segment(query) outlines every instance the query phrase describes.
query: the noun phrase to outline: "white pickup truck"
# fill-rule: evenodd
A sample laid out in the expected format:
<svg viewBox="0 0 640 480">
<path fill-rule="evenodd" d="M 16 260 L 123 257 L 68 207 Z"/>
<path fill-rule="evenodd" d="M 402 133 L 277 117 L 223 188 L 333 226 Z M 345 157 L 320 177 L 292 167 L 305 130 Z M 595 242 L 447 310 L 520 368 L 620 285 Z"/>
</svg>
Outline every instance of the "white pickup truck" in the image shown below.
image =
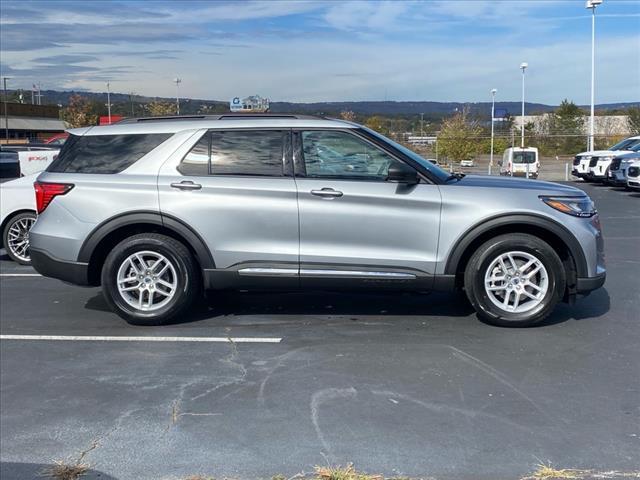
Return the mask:
<svg viewBox="0 0 640 480">
<path fill-rule="evenodd" d="M 2 145 L 2 151 L 13 151 L 18 153 L 21 173 L 24 176 L 43 171 L 58 155 L 60 150 L 58 146 L 52 148 L 48 146 L 20 145 Z"/>
</svg>

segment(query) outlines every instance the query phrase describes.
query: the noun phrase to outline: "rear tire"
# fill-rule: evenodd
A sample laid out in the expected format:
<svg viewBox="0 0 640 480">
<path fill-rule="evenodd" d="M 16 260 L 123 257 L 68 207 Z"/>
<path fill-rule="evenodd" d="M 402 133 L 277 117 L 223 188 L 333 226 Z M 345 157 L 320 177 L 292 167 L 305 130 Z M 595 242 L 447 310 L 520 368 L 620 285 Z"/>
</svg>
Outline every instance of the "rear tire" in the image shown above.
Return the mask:
<svg viewBox="0 0 640 480">
<path fill-rule="evenodd" d="M 27 211 L 18 214 L 9 219 L 2 233 L 2 243 L 9 257 L 14 261 L 22 265 L 31 265 L 31 261 L 29 253 L 29 231 L 37 219 L 36 213 Z"/>
<path fill-rule="evenodd" d="M 200 295 L 202 282 L 199 268 L 190 251 L 180 242 L 170 237 L 160 234 L 144 233 L 127 238 L 114 247 L 107 257 L 103 266 L 101 278 L 103 293 L 109 305 L 115 312 L 129 323 L 134 325 L 157 326 L 176 320 L 186 313 Z"/>
<path fill-rule="evenodd" d="M 526 234 L 511 234 L 498 236 L 482 244 L 472 256 L 466 268 L 464 279 L 465 290 L 470 301 L 480 318 L 490 324 L 507 327 L 524 327 L 536 325 L 544 320 L 553 310 L 558 302 L 563 296 L 566 284 L 566 274 L 561 260 L 551 246 L 537 237 Z"/>
</svg>

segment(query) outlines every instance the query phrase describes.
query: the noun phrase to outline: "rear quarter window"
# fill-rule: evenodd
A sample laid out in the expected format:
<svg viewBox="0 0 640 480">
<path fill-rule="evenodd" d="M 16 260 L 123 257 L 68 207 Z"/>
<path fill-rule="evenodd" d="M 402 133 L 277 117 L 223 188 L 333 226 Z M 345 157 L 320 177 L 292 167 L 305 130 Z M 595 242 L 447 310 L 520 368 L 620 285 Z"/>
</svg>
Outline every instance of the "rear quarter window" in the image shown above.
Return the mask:
<svg viewBox="0 0 640 480">
<path fill-rule="evenodd" d="M 172 134 L 130 134 L 128 135 L 94 135 L 84 136 L 70 135 L 62 147 L 57 159 L 47 168 L 47 172 L 62 173 L 111 174 L 119 173 L 132 165 L 141 158 L 169 138 Z"/>
</svg>

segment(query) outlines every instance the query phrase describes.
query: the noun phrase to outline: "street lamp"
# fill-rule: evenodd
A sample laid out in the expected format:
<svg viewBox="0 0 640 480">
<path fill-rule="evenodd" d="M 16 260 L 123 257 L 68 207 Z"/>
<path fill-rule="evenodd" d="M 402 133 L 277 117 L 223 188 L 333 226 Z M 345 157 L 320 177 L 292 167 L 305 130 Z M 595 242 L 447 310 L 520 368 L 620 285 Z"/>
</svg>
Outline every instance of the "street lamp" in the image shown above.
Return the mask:
<svg viewBox="0 0 640 480">
<path fill-rule="evenodd" d="M 421 137 L 424 137 L 424 113 L 421 113 Z"/>
<path fill-rule="evenodd" d="M 7 104 L 8 100 L 7 91 L 7 80 L 11 78 L 9 77 L 5 77 L 3 78 L 4 90 L 4 105 L 5 127 L 5 135 L 6 143 L 8 144 L 9 137 L 8 120 L 8 109 Z"/>
<path fill-rule="evenodd" d="M 106 83 L 107 89 L 107 97 L 108 117 L 108 122 L 110 126 L 111 124 L 111 111 L 110 92 L 110 83 L 108 82 Z"/>
<path fill-rule="evenodd" d="M 495 106 L 495 96 L 497 92 L 495 88 L 491 90 L 492 99 L 491 116 L 491 146 L 490 155 L 489 172 L 491 172 L 491 167 L 493 167 L 494 147 L 494 128 Z"/>
<path fill-rule="evenodd" d="M 524 142 L 525 136 L 525 117 L 524 119 L 525 111 L 525 71 L 528 67 L 528 63 L 524 62 L 520 64 L 520 68 L 522 71 L 522 96 L 521 119 L 521 148 L 524 148 L 525 144 Z"/>
<path fill-rule="evenodd" d="M 590 116 L 589 147 L 589 151 L 594 151 L 594 122 L 595 86 L 595 12 L 598 5 L 602 4 L 603 0 L 586 0 L 586 8 L 592 10 L 592 34 L 591 57 L 591 103 Z"/>
<path fill-rule="evenodd" d="M 177 77 L 173 80 L 176 85 L 176 107 L 177 115 L 180 115 L 179 93 L 179 85 L 182 81 L 183 80 L 178 77 Z"/>
</svg>

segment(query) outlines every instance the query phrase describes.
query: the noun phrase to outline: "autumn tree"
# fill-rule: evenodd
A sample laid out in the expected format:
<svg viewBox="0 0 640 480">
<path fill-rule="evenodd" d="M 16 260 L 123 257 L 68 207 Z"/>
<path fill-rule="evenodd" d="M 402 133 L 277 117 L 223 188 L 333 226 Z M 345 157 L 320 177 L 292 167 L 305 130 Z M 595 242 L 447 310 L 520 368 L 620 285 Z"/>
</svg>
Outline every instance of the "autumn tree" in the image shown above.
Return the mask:
<svg viewBox="0 0 640 480">
<path fill-rule="evenodd" d="M 152 101 L 145 106 L 147 110 L 151 116 L 159 116 L 176 115 L 176 107 L 173 103 L 160 101 Z"/>
<path fill-rule="evenodd" d="M 640 104 L 629 108 L 626 113 L 628 117 L 627 116 L 628 127 L 631 135 L 640 135 Z"/>
<path fill-rule="evenodd" d="M 388 128 L 385 124 L 385 119 L 380 116 L 376 115 L 368 118 L 365 122 L 365 126 L 379 133 L 384 134 L 388 133 Z"/>
<path fill-rule="evenodd" d="M 98 120 L 98 114 L 95 109 L 95 105 L 86 97 L 78 95 L 72 95 L 67 106 L 61 110 L 61 117 L 71 128 L 75 128 L 96 125 Z"/>
<path fill-rule="evenodd" d="M 356 116 L 354 112 L 350 110 L 347 110 L 340 112 L 340 116 L 343 120 L 351 122 L 355 122 L 356 120 Z"/>
<path fill-rule="evenodd" d="M 441 155 L 453 161 L 459 161 L 473 158 L 478 152 L 480 145 L 478 138 L 482 132 L 482 128 L 477 121 L 470 119 L 468 107 L 443 121 L 442 128 L 438 137 L 438 149 Z"/>
</svg>

